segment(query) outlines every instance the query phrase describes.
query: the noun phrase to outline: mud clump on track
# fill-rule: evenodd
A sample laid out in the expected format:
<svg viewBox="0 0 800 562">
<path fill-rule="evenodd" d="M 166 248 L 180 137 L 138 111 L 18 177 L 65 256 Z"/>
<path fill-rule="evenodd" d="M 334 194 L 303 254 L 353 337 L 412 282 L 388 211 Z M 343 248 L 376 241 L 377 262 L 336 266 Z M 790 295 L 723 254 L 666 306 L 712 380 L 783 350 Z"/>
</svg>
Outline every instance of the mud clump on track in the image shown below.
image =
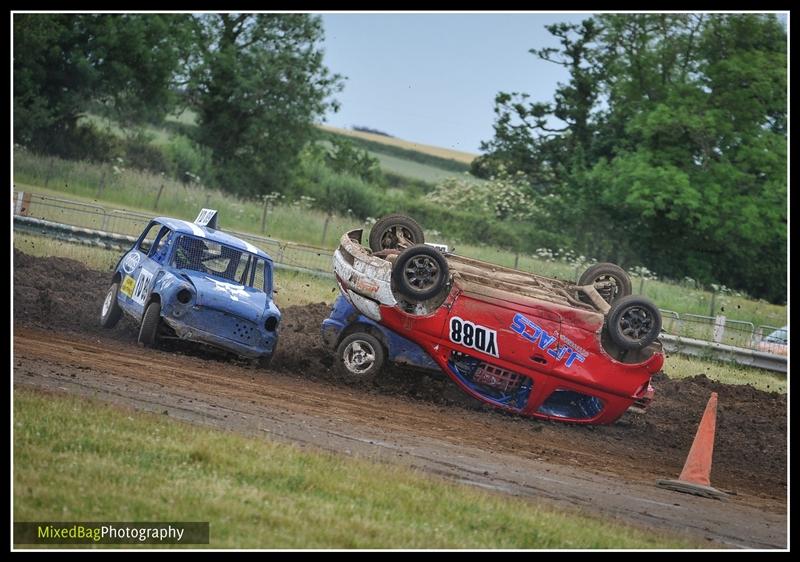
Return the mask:
<svg viewBox="0 0 800 562">
<path fill-rule="evenodd" d="M 777 498 L 785 497 L 787 456 L 787 395 L 764 392 L 748 386 L 724 385 L 710 380 L 701 374 L 690 378 L 674 380 L 662 373 L 654 376 L 655 398 L 646 415 L 627 414 L 611 426 L 576 426 L 554 422 L 545 422 L 487 411 L 487 423 L 505 427 L 509 432 L 544 430 L 554 440 L 570 444 L 574 448 L 609 453 L 624 463 L 628 458 L 651 468 L 665 478 L 676 478 L 684 462 L 711 392 L 719 393 L 715 447 L 713 456 L 712 485 L 728 490 L 743 488 Z M 76 261 L 60 258 L 36 258 L 14 250 L 14 324 L 61 332 L 72 332 L 135 345 L 138 326 L 126 316 L 113 331 L 99 327 L 100 308 L 110 283 L 110 272 L 93 271 Z M 391 369 L 369 384 L 339 380 L 333 370 L 333 353 L 323 345 L 320 332 L 321 322 L 330 312 L 330 305 L 319 303 L 284 308 L 277 350 L 271 369 L 308 381 L 321 380 L 353 388 L 365 394 L 397 396 L 410 402 L 422 401 L 449 408 L 453 416 L 464 415 L 462 408 L 491 410 L 467 396 L 444 374 Z M 238 361 L 232 356 L 192 344 L 177 346 L 178 351 L 209 361 Z"/>
</svg>

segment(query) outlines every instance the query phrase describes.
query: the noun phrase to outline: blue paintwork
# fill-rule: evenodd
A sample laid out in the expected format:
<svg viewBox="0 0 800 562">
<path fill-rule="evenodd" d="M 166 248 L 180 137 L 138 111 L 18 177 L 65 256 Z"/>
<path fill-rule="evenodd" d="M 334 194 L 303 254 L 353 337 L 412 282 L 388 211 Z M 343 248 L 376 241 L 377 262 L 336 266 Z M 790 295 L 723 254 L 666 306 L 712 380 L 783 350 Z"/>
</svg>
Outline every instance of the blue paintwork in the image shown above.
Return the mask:
<svg viewBox="0 0 800 562">
<path fill-rule="evenodd" d="M 250 358 L 269 357 L 273 354 L 278 337 L 277 330 L 282 315 L 272 300 L 272 261 L 268 254 L 248 243 L 228 234 L 181 220 L 167 217 L 157 217 L 148 225 L 130 251 L 123 255 L 115 267 L 114 280 L 121 284 L 116 301 L 125 313 L 140 322 L 147 304 L 158 299 L 161 304 L 161 318 L 179 338 L 205 343 Z M 265 260 L 263 290 L 238 284 L 218 275 L 179 268 L 171 264 L 177 240 L 181 235 L 192 236 L 255 254 Z M 147 254 L 139 249 L 144 236 L 154 224 L 164 226 L 171 230 L 163 241 L 161 232 L 156 238 Z M 128 296 L 122 292 L 122 283 L 128 276 L 142 288 Z M 177 293 L 186 288 L 193 294 L 186 304 L 178 302 Z M 275 318 L 274 330 L 267 330 L 265 324 L 269 318 Z"/>
<path fill-rule="evenodd" d="M 339 295 L 334 303 L 331 314 L 322 322 L 322 335 L 325 345 L 335 350 L 345 329 L 356 324 L 376 328 L 386 348 L 388 360 L 399 365 L 440 372 L 441 370 L 436 362 L 420 346 L 365 316 L 359 313 L 344 296 Z"/>
</svg>

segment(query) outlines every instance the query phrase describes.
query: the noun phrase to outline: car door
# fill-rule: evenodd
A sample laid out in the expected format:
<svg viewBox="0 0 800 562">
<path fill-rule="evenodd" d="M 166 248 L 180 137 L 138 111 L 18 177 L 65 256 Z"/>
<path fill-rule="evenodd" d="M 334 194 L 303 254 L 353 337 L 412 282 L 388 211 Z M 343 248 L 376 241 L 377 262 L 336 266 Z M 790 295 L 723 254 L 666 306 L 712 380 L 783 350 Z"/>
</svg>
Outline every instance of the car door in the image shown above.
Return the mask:
<svg viewBox="0 0 800 562">
<path fill-rule="evenodd" d="M 171 235 L 170 229 L 156 222 L 151 222 L 142 234 L 132 250 L 125 257 L 122 262 L 123 277 L 119 293 L 119 303 L 124 309 L 135 317 L 139 317 L 143 314 L 145 305 L 154 282 L 154 278 L 168 254 Z"/>
<path fill-rule="evenodd" d="M 477 293 L 463 292 L 456 299 L 451 307 L 444 338 L 461 347 L 462 351 L 490 363 L 497 363 L 524 374 L 526 369 L 549 372 L 557 361 L 564 360 L 561 343 L 561 315 L 532 299 L 521 299 L 513 301 Z"/>
</svg>

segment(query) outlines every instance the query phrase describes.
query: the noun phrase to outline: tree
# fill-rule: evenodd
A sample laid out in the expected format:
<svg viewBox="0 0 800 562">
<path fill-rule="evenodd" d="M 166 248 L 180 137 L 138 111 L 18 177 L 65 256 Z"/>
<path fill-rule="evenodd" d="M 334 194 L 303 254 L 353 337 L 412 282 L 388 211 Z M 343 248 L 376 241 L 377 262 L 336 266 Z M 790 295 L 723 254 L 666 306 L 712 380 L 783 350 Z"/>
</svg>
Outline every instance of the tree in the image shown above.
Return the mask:
<svg viewBox="0 0 800 562">
<path fill-rule="evenodd" d="M 786 299 L 786 151 L 787 75 L 786 32 L 773 15 L 620 14 L 598 16 L 578 26 L 553 25 L 548 29 L 559 38 L 562 48 L 534 51 L 539 57 L 570 68 L 571 81 L 558 87 L 553 102 L 529 102 L 519 94 L 498 94 L 495 138 L 486 144 L 486 162 L 499 161 L 529 177 L 537 206 L 546 216 L 541 226 L 569 237 L 578 251 L 623 265 L 643 264 L 660 275 L 681 278 L 688 275 L 707 283 L 717 281 L 776 301 Z"/>
<path fill-rule="evenodd" d="M 77 130 L 79 120 L 93 104 L 103 104 L 124 127 L 146 120 L 160 120 L 175 102 L 171 91 L 172 79 L 180 59 L 182 41 L 180 32 L 182 23 L 180 17 L 167 15 L 53 14 L 15 14 L 13 19 L 14 31 L 14 141 L 47 152 L 67 152 Z"/>
<path fill-rule="evenodd" d="M 217 173 L 216 180 L 225 189 L 249 195 L 285 190 L 302 148 L 315 134 L 314 121 L 338 104 L 328 98 L 341 89 L 341 76 L 330 73 L 323 63 L 323 53 L 317 45 L 324 38 L 320 18 L 306 14 L 206 14 L 192 17 L 197 55 L 190 68 L 188 89 L 190 104 L 198 114 L 198 141 L 211 149 Z"/>
</svg>

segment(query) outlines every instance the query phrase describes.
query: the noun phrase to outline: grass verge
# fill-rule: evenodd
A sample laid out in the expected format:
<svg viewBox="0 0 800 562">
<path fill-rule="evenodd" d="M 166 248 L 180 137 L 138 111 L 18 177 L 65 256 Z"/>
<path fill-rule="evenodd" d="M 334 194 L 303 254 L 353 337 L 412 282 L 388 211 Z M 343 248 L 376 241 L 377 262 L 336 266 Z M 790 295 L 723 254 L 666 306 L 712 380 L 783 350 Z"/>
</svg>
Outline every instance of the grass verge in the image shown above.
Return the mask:
<svg viewBox="0 0 800 562">
<path fill-rule="evenodd" d="M 14 518 L 18 521 L 54 520 L 91 521 L 210 521 L 210 547 L 231 548 L 688 548 L 694 545 L 677 538 L 644 531 L 613 522 L 561 512 L 528 502 L 427 477 L 410 469 L 325 453 L 301 451 L 293 446 L 189 425 L 167 418 L 71 397 L 14 388 Z"/>
</svg>

